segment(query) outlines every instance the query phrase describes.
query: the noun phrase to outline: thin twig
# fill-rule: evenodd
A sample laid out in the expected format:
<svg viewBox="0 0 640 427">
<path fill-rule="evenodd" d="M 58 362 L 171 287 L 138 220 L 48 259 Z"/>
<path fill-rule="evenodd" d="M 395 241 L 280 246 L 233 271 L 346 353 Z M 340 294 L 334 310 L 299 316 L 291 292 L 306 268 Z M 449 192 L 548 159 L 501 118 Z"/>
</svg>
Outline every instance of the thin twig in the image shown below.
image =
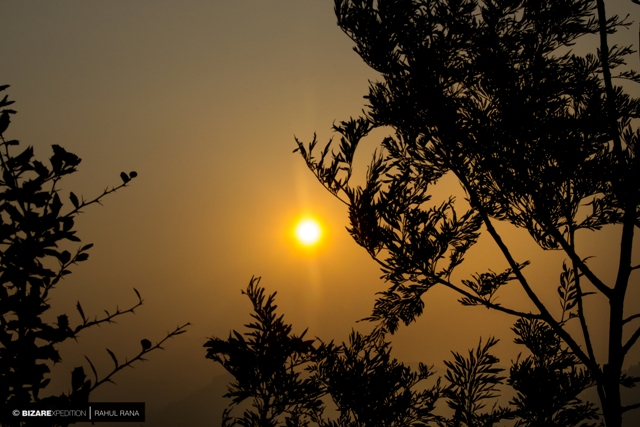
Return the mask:
<svg viewBox="0 0 640 427">
<path fill-rule="evenodd" d="M 65 215 L 60 217 L 71 217 L 76 214 L 81 213 L 80 209 L 95 203 L 101 204 L 99 201 L 107 195 L 112 193 L 122 188 L 127 186 L 128 182 L 124 182 L 118 186 L 114 187 L 110 189 L 106 188 L 102 194 L 89 201 L 82 201 L 77 207 L 69 212 Z"/>
<path fill-rule="evenodd" d="M 129 313 L 134 313 L 135 309 L 143 305 L 143 300 L 140 296 L 136 290 L 136 294 L 138 295 L 139 301 L 133 306 L 128 309 L 121 311 L 117 308 L 113 314 L 105 311 L 108 314 L 104 318 L 98 319 L 97 316 L 91 321 L 86 320 L 88 319 L 83 318 L 83 323 L 75 328 L 74 333 L 76 334 L 81 331 L 87 328 L 104 323 L 115 323 L 112 319 L 121 315 Z"/>
<path fill-rule="evenodd" d="M 624 319 L 622 323 L 623 325 L 635 319 L 640 317 L 640 313 L 637 313 Z"/>
<path fill-rule="evenodd" d="M 581 276 L 578 272 L 576 263 L 572 261 L 572 265 L 576 289 L 577 291 L 577 300 L 578 316 L 583 334 L 583 336 L 587 348 L 587 352 L 591 360 L 595 361 L 596 359 L 591 340 L 589 331 L 584 312 L 583 295 L 580 280 Z M 573 249 L 575 243 L 574 238 L 574 233 L 575 231 L 570 222 L 570 245 Z"/>
<path fill-rule="evenodd" d="M 456 173 L 456 175 L 469 195 L 469 200 L 471 207 L 477 210 L 480 215 L 487 230 L 494 240 L 500 249 L 524 290 L 534 304 L 540 311 L 541 318 L 553 328 L 553 329 L 571 349 L 578 358 L 594 373 L 600 372 L 598 366 L 595 361 L 585 354 L 581 347 L 573 338 L 555 319 L 537 296 L 520 270 L 519 265 L 512 256 L 508 248 L 494 227 L 490 220 L 489 216 L 479 201 L 478 197 L 464 175 Z"/>
<path fill-rule="evenodd" d="M 191 324 L 187 323 L 177 327 L 174 331 L 167 334 L 164 339 L 152 346 L 148 348 L 143 348 L 141 352 L 137 356 L 121 365 L 117 365 L 107 376 L 100 380 L 96 376 L 96 381 L 92 387 L 91 386 L 90 392 L 106 382 L 113 382 L 111 379 L 114 374 L 127 367 L 132 367 L 133 362 L 142 361 L 146 361 L 143 356 L 152 351 L 159 349 L 164 349 L 160 346 L 168 339 L 185 332 L 185 328 Z M 115 357 L 114 360 L 115 363 Z"/>
<path fill-rule="evenodd" d="M 579 257 L 575 251 L 558 230 L 552 226 L 545 228 L 552 236 L 562 247 L 562 248 L 579 269 L 600 292 L 608 298 L 611 298 L 613 290 L 609 287 L 593 273 L 583 260 Z"/>
<path fill-rule="evenodd" d="M 624 346 L 623 345 L 622 352 L 623 356 L 626 355 L 631 348 L 636 342 L 640 336 L 640 326 L 633 334 Z"/>
<path fill-rule="evenodd" d="M 466 297 L 471 299 L 488 308 L 503 312 L 507 314 L 513 315 L 519 317 L 523 317 L 529 319 L 543 319 L 543 315 L 529 312 L 523 312 L 498 305 L 485 300 L 474 295 L 441 278 L 437 278 L 437 281 L 447 287 L 457 292 Z"/>
<path fill-rule="evenodd" d="M 630 405 L 622 406 L 621 408 L 621 412 L 623 413 L 628 411 L 640 408 L 640 402 Z"/>
</svg>

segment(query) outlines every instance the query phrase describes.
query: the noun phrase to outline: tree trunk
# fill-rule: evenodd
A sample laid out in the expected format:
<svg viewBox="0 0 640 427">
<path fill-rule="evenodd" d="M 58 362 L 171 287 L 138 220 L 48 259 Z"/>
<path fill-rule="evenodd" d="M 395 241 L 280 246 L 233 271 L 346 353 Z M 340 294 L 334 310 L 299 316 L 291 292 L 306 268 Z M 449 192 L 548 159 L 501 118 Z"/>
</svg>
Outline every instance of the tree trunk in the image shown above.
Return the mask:
<svg viewBox="0 0 640 427">
<path fill-rule="evenodd" d="M 622 412 L 619 381 L 620 371 L 618 368 L 616 376 L 616 370 L 609 365 L 604 365 L 604 382 L 603 386 L 605 394 L 605 400 L 601 404 L 604 416 L 606 427 L 622 427 Z"/>
</svg>

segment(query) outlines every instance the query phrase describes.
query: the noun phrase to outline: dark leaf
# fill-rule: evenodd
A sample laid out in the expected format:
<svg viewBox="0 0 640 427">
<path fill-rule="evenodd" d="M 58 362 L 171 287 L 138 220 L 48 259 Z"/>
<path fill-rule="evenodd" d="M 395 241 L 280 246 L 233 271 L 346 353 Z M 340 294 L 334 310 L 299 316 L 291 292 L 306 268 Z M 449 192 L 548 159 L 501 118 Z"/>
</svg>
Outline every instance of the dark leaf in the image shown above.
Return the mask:
<svg viewBox="0 0 640 427">
<path fill-rule="evenodd" d="M 89 258 L 89 254 L 85 253 L 80 253 L 75 257 L 75 261 L 77 262 L 81 262 L 86 260 Z"/>
<path fill-rule="evenodd" d="M 76 306 L 77 310 L 81 316 L 83 323 L 86 323 L 86 318 L 83 310 L 81 305 L 79 301 L 78 301 Z"/>
<path fill-rule="evenodd" d="M 119 364 L 117 359 L 115 355 L 112 351 L 107 348 L 106 350 L 112 359 L 115 365 L 115 368 L 118 368 L 119 366 Z"/>
<path fill-rule="evenodd" d="M 76 367 L 72 372 L 71 385 L 72 383 L 72 390 L 77 391 L 75 390 L 80 390 L 84 383 L 86 378 L 86 375 L 82 367 Z M 95 373 L 95 369 L 93 369 L 93 366 L 90 361 L 91 366 Z M 96 376 L 97 378 L 97 373 Z"/>
<path fill-rule="evenodd" d="M 63 314 L 63 315 L 58 316 L 57 321 L 58 328 L 65 330 L 68 329 L 69 325 L 69 323 L 67 315 Z"/>
<path fill-rule="evenodd" d="M 68 263 L 71 258 L 71 256 L 70 252 L 65 250 L 57 256 L 61 263 L 64 264 Z"/>
<path fill-rule="evenodd" d="M 60 218 L 60 220 L 62 222 L 63 230 L 64 231 L 69 231 L 73 228 L 74 224 L 74 222 L 73 218 L 69 217 L 64 217 Z"/>
<path fill-rule="evenodd" d="M 0 135 L 2 135 L 7 129 L 11 121 L 10 119 L 8 110 L 3 110 L 1 115 L 0 116 Z"/>
<path fill-rule="evenodd" d="M 69 197 L 73 205 L 76 209 L 79 207 L 79 201 L 76 195 L 72 192 L 71 191 Z"/>
<path fill-rule="evenodd" d="M 62 206 L 62 204 L 59 197 L 57 193 L 56 192 L 53 196 L 50 206 L 51 213 L 55 216 L 56 216 L 56 218 L 59 213 Z M 61 222 L 65 219 L 61 218 Z"/>
<path fill-rule="evenodd" d="M 94 377 L 97 383 L 98 377 L 98 375 L 96 370 L 93 364 L 90 359 L 86 356 L 85 357 L 85 358 L 88 362 L 91 368 L 94 375 Z M 84 371 L 83 372 L 84 374 Z"/>
</svg>

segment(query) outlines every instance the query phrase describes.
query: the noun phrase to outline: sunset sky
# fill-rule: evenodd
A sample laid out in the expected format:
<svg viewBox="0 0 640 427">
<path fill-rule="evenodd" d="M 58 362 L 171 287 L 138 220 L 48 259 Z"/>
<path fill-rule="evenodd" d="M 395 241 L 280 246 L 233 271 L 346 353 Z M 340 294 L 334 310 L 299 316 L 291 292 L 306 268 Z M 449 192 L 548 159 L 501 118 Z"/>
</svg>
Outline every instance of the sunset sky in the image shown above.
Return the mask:
<svg viewBox="0 0 640 427">
<path fill-rule="evenodd" d="M 332 2 L 316 0 L 154 0 L 67 0 L 0 3 L 0 84 L 12 85 L 7 91 L 17 112 L 6 135 L 34 148 L 41 161 L 49 157 L 54 143 L 83 158 L 79 171 L 61 182 L 63 202 L 71 191 L 88 199 L 121 182 L 119 172 L 136 171 L 139 175 L 128 187 L 105 199 L 102 206 L 90 206 L 76 223 L 82 243 L 94 243 L 89 260 L 78 266 L 53 294 L 51 316 L 69 312 L 73 323 L 80 321 L 74 306 L 79 299 L 88 315 L 135 304 L 134 286 L 146 301 L 135 315 L 121 316 L 117 324 L 84 331 L 77 343 L 65 343 L 50 391 L 67 391 L 71 370 L 89 356 L 103 374 L 112 368 L 105 346 L 123 358 L 136 355 L 143 337 L 155 342 L 179 324 L 191 322 L 188 332 L 166 343 L 164 352 L 150 353 L 149 361 L 123 373 L 92 396 L 95 401 L 146 401 L 148 413 L 202 388 L 225 370 L 205 357 L 204 342 L 213 335 L 223 338 L 249 321 L 250 302 L 241 293 L 253 276 L 260 276 L 268 292 L 277 291 L 280 311 L 299 333 L 308 327 L 311 336 L 344 341 L 353 327 L 366 332 L 371 325 L 354 322 L 370 314 L 376 292 L 386 289 L 376 263 L 347 235 L 347 208 L 322 188 L 296 153 L 294 136 L 310 142 L 315 131 L 323 144 L 332 136 L 331 123 L 361 114 L 369 81 L 380 78 L 352 50 L 353 43 L 337 26 Z M 501 339 L 498 350 L 505 366 L 523 350 L 514 344 L 510 328 L 515 319 L 480 308 L 460 308 L 453 293 L 436 288 L 425 295 L 425 312 L 415 324 L 402 328 L 392 339 L 396 356 L 406 362 L 422 361 L 441 366 L 452 350 L 462 352 L 490 334 Z M 539 251 L 524 231 L 500 228 L 517 257 L 534 262 L 526 270 L 543 296 L 556 310 L 556 290 L 562 253 Z M 597 255 L 589 264 L 610 281 L 615 269 L 619 230 L 611 228 L 597 234 L 584 235 L 584 256 Z M 505 269 L 491 242 L 482 238 L 456 276 L 458 280 L 478 271 Z M 295 228 L 299 219 L 314 217 L 323 230 L 318 244 L 305 246 L 296 241 Z M 379 130 L 366 140 L 354 174 L 361 180 L 375 146 L 390 131 Z M 589 307 L 596 338 L 604 338 L 604 301 L 594 300 Z M 624 4 L 635 23 L 621 37 L 637 46 L 640 5 Z M 454 180 L 445 180 L 436 192 L 438 197 L 463 196 Z M 501 301 L 528 307 L 516 289 L 506 292 Z M 637 277 L 628 301 L 640 301 Z M 638 345 L 626 365 L 640 361 Z M 640 70 L 637 54 L 629 65 Z"/>
</svg>

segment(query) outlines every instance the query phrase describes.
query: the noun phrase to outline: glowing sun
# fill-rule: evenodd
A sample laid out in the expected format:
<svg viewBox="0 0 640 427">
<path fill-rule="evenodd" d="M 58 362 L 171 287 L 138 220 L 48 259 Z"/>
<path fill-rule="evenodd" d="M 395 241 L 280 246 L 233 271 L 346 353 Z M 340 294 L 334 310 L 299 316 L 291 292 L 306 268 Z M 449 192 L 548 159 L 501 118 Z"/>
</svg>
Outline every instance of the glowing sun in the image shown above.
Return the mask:
<svg viewBox="0 0 640 427">
<path fill-rule="evenodd" d="M 317 243 L 321 236 L 321 229 L 319 224 L 315 220 L 311 219 L 304 219 L 298 223 L 295 230 L 295 234 L 297 238 L 300 243 L 306 246 L 311 246 Z"/>
</svg>

